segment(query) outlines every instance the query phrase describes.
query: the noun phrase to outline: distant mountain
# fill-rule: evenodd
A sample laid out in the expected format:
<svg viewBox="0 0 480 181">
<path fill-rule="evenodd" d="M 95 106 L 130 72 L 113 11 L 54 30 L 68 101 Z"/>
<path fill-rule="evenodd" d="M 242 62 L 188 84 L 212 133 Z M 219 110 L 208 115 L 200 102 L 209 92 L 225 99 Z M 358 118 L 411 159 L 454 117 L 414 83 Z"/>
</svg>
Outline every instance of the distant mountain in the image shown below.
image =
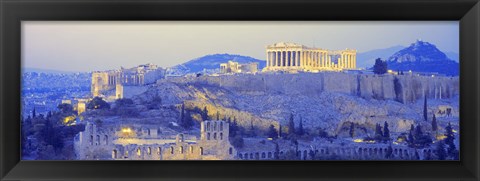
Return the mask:
<svg viewBox="0 0 480 181">
<path fill-rule="evenodd" d="M 259 63 L 258 66 L 259 70 L 266 66 L 266 61 L 257 59 L 247 56 L 227 54 L 214 54 L 212 55 L 208 55 L 194 59 L 182 64 L 180 64 L 170 68 L 167 73 L 171 75 L 183 75 L 191 73 L 197 73 L 206 71 L 209 72 L 215 71 L 215 69 L 219 69 L 221 63 L 225 63 L 229 61 L 233 61 L 241 63 L 246 63 L 255 62 Z"/>
<path fill-rule="evenodd" d="M 61 74 L 66 74 L 79 73 L 77 72 L 66 71 L 60 70 L 48 69 L 32 68 L 23 68 L 22 71 L 24 73 L 30 72 L 43 73 Z"/>
<path fill-rule="evenodd" d="M 419 40 L 415 41 L 417 42 L 411 44 L 410 46 L 399 51 L 390 57 L 389 57 L 387 61 L 388 65 L 388 69 L 395 70 L 401 70 L 406 71 L 411 70 L 417 72 L 434 72 L 442 74 L 454 76 L 459 74 L 459 63 L 449 58 L 433 44 Z"/>
<path fill-rule="evenodd" d="M 459 62 L 459 53 L 453 52 L 444 52 L 448 58 L 449 58 L 457 62 Z"/>
<path fill-rule="evenodd" d="M 371 50 L 369 51 L 357 53 L 357 67 L 360 68 L 368 68 L 373 67 L 374 63 L 375 63 L 375 59 L 380 58 L 383 60 L 385 60 L 396 52 L 406 47 L 398 45 L 399 46 L 397 46 L 390 47 L 388 48 Z"/>
</svg>

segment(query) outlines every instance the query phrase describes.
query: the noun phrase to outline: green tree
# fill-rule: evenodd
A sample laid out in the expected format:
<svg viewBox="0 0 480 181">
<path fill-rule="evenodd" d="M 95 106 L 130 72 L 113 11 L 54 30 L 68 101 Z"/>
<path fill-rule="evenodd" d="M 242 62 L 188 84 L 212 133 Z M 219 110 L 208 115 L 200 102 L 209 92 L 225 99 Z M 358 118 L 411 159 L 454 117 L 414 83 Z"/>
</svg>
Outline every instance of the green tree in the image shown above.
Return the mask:
<svg viewBox="0 0 480 181">
<path fill-rule="evenodd" d="M 386 61 L 384 61 L 380 58 L 377 58 L 375 61 L 375 63 L 373 68 L 373 72 L 376 74 L 384 74 L 386 73 L 388 68 L 387 65 Z"/>
<path fill-rule="evenodd" d="M 94 97 L 92 100 L 88 101 L 87 106 L 86 104 L 87 109 L 110 109 L 110 105 L 100 97 Z"/>
<path fill-rule="evenodd" d="M 278 133 L 274 126 L 275 125 L 270 125 L 269 130 L 268 128 L 267 134 L 268 138 L 277 139 L 278 137 Z"/>
</svg>

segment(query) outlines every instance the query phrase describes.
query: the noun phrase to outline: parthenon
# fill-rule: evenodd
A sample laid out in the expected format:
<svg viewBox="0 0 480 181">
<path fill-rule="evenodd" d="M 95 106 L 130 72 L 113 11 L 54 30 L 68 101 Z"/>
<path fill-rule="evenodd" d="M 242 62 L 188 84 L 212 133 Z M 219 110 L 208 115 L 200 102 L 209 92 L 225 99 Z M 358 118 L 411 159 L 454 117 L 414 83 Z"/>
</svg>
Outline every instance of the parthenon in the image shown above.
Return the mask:
<svg viewBox="0 0 480 181">
<path fill-rule="evenodd" d="M 341 50 L 335 50 L 335 51 L 318 48 L 313 48 L 294 43 L 280 42 L 266 47 L 266 59 L 267 61 L 266 66 L 263 71 L 318 71 L 326 70 L 329 71 L 338 71 L 348 69 L 356 69 L 356 50 L 349 49 Z"/>
</svg>

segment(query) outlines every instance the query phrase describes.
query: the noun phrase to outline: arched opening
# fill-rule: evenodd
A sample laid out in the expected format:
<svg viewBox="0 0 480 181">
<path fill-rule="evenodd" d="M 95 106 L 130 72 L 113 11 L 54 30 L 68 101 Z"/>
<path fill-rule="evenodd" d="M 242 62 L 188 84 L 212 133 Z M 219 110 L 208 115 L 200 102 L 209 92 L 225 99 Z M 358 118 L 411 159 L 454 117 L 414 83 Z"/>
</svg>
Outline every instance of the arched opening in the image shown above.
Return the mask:
<svg viewBox="0 0 480 181">
<path fill-rule="evenodd" d="M 250 159 L 253 159 L 253 153 L 250 153 Z"/>
<path fill-rule="evenodd" d="M 194 151 L 194 147 L 192 146 L 190 146 L 190 153 L 193 153 Z"/>
<path fill-rule="evenodd" d="M 255 159 L 257 159 L 257 161 L 260 157 L 260 155 L 257 151 L 255 154 Z"/>
<path fill-rule="evenodd" d="M 141 149 L 139 148 L 137 148 L 137 155 L 140 156 L 141 156 Z"/>
<path fill-rule="evenodd" d="M 220 133 L 220 140 L 223 140 L 223 133 Z"/>
<path fill-rule="evenodd" d="M 172 145 L 170 148 L 170 153 L 173 154 L 174 154 L 174 147 Z"/>
<path fill-rule="evenodd" d="M 210 133 L 207 133 L 207 140 L 210 140 Z"/>
<path fill-rule="evenodd" d="M 229 154 L 231 155 L 233 152 L 233 148 L 231 146 L 229 149 Z"/>
<path fill-rule="evenodd" d="M 217 133 L 214 133 L 213 135 L 213 139 L 216 140 L 217 138 Z"/>
<path fill-rule="evenodd" d="M 117 150 L 114 149 L 112 152 L 112 158 L 115 159 L 117 158 Z"/>
<path fill-rule="evenodd" d="M 94 140 L 93 135 L 90 135 L 90 137 L 89 141 L 90 145 L 93 145 L 93 138 Z"/>
<path fill-rule="evenodd" d="M 100 135 L 96 135 L 96 145 L 100 145 Z"/>
<path fill-rule="evenodd" d="M 108 136 L 106 134 L 104 137 L 104 141 L 105 145 L 108 145 Z"/>
<path fill-rule="evenodd" d="M 246 152 L 244 155 L 245 160 L 246 159 L 248 159 L 248 154 Z"/>
<path fill-rule="evenodd" d="M 217 122 L 214 122 L 214 126 L 213 131 L 217 131 Z"/>
<path fill-rule="evenodd" d="M 124 156 L 124 158 L 128 158 L 129 154 L 128 150 L 126 150 Z"/>
<path fill-rule="evenodd" d="M 161 131 L 159 127 L 157 130 L 157 136 L 158 138 L 161 134 Z"/>
<path fill-rule="evenodd" d="M 160 155 L 162 150 L 161 147 L 158 147 L 157 150 L 157 154 Z"/>
<path fill-rule="evenodd" d="M 184 153 L 183 146 L 180 146 L 180 153 L 183 154 Z"/>
<path fill-rule="evenodd" d="M 243 159 L 243 155 L 242 154 L 238 154 L 239 158 L 242 159 Z"/>
<path fill-rule="evenodd" d="M 207 122 L 206 131 L 210 131 L 210 122 Z"/>
<path fill-rule="evenodd" d="M 261 158 L 263 159 L 267 157 L 266 156 L 265 152 L 262 152 Z"/>
<path fill-rule="evenodd" d="M 147 154 L 150 155 L 151 155 L 151 148 L 149 146 L 147 149 Z"/>
<path fill-rule="evenodd" d="M 200 147 L 200 155 L 203 155 L 204 154 L 203 149 L 203 147 Z"/>
<path fill-rule="evenodd" d="M 268 152 L 268 157 L 269 159 L 272 158 L 272 153 L 270 152 Z"/>
<path fill-rule="evenodd" d="M 220 122 L 220 131 L 223 131 L 223 122 Z"/>
</svg>

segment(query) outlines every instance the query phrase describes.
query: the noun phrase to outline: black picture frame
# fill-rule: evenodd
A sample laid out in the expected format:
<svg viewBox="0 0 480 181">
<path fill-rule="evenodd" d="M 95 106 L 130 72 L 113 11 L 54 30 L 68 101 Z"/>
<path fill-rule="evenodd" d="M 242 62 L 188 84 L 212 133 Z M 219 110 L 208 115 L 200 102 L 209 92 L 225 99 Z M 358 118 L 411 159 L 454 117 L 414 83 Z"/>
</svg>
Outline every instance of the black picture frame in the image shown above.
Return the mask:
<svg viewBox="0 0 480 181">
<path fill-rule="evenodd" d="M 325 0 L 141 0 L 118 0 L 114 1 L 102 0 L 0 0 L 1 31 L 0 68 L 0 180 L 97 180 L 101 179 L 116 180 L 170 179 L 179 180 L 334 180 L 458 180 L 467 181 L 480 179 L 479 155 L 480 151 L 479 100 L 480 4 L 478 0 Z M 20 90 L 21 46 L 21 23 L 25 20 L 148 20 L 256 20 L 305 20 L 309 21 L 324 20 L 453 20 L 460 20 L 460 85 L 460 122 L 461 138 L 460 161 L 317 161 L 187 161 L 20 161 Z"/>
</svg>

